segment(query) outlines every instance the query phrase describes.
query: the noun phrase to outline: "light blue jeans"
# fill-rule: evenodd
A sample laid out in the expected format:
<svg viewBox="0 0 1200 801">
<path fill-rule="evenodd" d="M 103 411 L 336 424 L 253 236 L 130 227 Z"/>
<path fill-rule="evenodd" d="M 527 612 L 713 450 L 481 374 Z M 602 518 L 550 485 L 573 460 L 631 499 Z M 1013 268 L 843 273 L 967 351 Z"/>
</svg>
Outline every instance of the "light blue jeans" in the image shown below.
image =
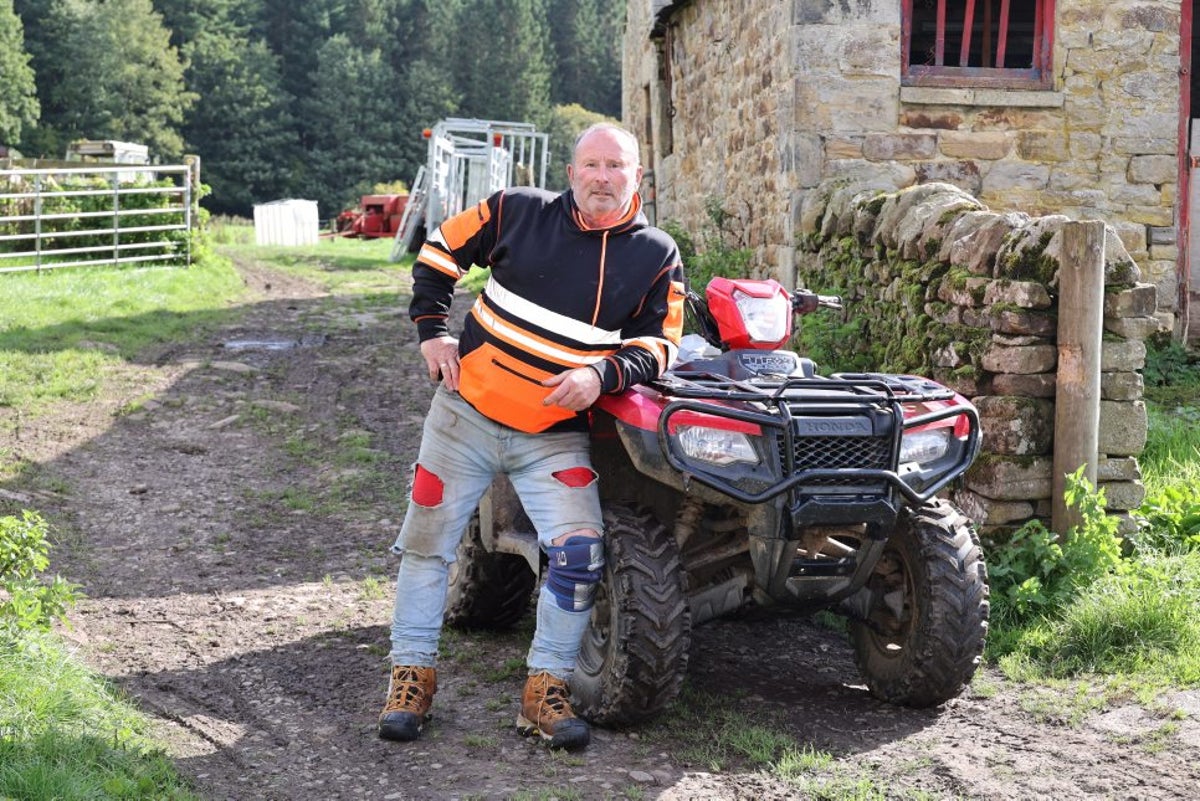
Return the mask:
<svg viewBox="0 0 1200 801">
<path fill-rule="evenodd" d="M 394 665 L 434 666 L 445 607 L 449 570 L 461 538 L 478 503 L 497 475 L 506 473 L 536 530 L 543 549 L 561 535 L 578 530 L 604 531 L 595 474 L 590 464 L 588 434 L 581 432 L 528 434 L 503 426 L 483 416 L 455 393 L 439 386 L 427 416 L 413 479 L 412 495 L 399 537 L 391 550 L 401 556 L 391 634 L 391 660 Z M 572 673 L 591 611 L 576 612 L 559 608 L 548 591 L 542 591 L 538 600 L 536 628 L 526 662 L 531 672 L 545 670 L 565 680 Z"/>
</svg>

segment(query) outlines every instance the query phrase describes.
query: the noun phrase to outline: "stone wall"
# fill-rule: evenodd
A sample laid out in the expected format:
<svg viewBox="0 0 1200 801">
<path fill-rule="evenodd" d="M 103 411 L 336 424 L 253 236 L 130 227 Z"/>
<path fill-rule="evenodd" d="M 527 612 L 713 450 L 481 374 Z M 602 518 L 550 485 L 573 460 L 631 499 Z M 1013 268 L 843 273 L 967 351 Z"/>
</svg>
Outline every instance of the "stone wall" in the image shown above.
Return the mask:
<svg viewBox="0 0 1200 801">
<path fill-rule="evenodd" d="M 711 199 L 719 200 L 742 240 L 731 245 L 753 249 L 760 274 L 790 275 L 794 251 L 793 205 L 797 192 L 789 153 L 793 88 L 786 70 L 778 69 L 793 60 L 789 4 L 771 0 L 719 0 L 691 3 L 678 11 L 678 26 L 670 29 L 687 32 L 680 37 L 669 32 L 651 42 L 650 3 L 634 0 L 628 4 L 627 32 L 637 29 L 641 35 L 627 34 L 627 54 L 634 43 L 639 52 L 627 55 L 624 63 L 625 123 L 643 135 L 643 161 L 652 174 L 658 221 L 673 220 L 698 233 L 708 221 L 705 205 Z M 669 80 L 660 80 L 661 70 L 669 67 Z"/>
<path fill-rule="evenodd" d="M 1175 220 L 1179 152 L 1178 133 L 1180 0 L 1057 0 L 1052 91 L 924 88 L 901 86 L 900 0 L 744 0 L 629 0 L 625 46 L 624 117 L 641 134 L 654 176 L 657 218 L 674 220 L 694 231 L 704 226 L 704 199 L 716 198 L 741 222 L 760 269 L 790 283 L 797 222 L 807 196 L 828 179 L 882 180 L 896 188 L 931 182 L 953 183 L 994 209 L 1106 221 L 1154 289 L 1161 326 L 1175 326 L 1179 289 Z"/>
<path fill-rule="evenodd" d="M 852 349 L 870 348 L 881 369 L 930 375 L 973 400 L 981 415 L 984 450 L 954 498 L 985 531 L 1007 530 L 1031 518 L 1050 518 L 1056 386 L 1058 274 L 1064 215 L 1033 217 L 1023 213 L 990 211 L 977 199 L 953 185 L 933 182 L 895 192 L 844 180 L 831 180 L 808 192 L 800 220 L 799 282 L 818 290 L 841 292 L 862 336 L 842 345 L 844 357 L 853 358 Z M 1140 372 L 1146 355 L 1143 340 L 1158 328 L 1155 286 L 1145 282 L 1114 226 L 1106 226 L 1104 327 L 1098 479 L 1113 513 L 1122 514 L 1140 505 L 1144 494 L 1136 457 L 1145 446 L 1147 423 Z"/>
</svg>

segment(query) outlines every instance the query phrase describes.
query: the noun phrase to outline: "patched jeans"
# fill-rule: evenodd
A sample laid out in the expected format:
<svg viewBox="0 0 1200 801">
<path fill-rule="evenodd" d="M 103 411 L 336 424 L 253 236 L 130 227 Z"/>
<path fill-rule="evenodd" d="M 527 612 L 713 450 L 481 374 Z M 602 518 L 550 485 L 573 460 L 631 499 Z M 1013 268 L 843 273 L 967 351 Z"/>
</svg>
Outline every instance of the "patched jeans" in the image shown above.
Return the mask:
<svg viewBox="0 0 1200 801">
<path fill-rule="evenodd" d="M 583 529 L 603 532 L 596 476 L 590 462 L 588 435 L 582 432 L 527 434 L 490 421 L 453 392 L 439 386 L 431 403 L 413 475 L 412 495 L 401 531 L 392 550 L 401 556 L 391 634 L 391 662 L 396 665 L 435 666 L 451 563 L 471 517 L 484 493 L 498 474 L 507 474 L 544 548 L 561 535 Z M 565 680 L 572 672 L 591 611 L 562 610 L 546 590 L 539 594 L 536 629 L 526 663 L 532 672 L 545 670 Z"/>
</svg>

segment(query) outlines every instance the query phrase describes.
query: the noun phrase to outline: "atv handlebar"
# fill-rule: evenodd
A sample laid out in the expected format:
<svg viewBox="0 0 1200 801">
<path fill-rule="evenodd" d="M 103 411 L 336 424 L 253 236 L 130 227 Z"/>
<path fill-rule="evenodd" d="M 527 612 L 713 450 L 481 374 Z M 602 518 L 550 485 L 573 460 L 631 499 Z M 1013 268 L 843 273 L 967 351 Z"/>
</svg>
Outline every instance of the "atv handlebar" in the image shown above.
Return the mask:
<svg viewBox="0 0 1200 801">
<path fill-rule="evenodd" d="M 826 308 L 838 310 L 843 309 L 841 296 L 827 295 L 820 295 L 805 289 L 798 288 L 792 294 L 792 307 L 795 314 L 806 314 L 814 312 L 819 308 Z"/>
</svg>

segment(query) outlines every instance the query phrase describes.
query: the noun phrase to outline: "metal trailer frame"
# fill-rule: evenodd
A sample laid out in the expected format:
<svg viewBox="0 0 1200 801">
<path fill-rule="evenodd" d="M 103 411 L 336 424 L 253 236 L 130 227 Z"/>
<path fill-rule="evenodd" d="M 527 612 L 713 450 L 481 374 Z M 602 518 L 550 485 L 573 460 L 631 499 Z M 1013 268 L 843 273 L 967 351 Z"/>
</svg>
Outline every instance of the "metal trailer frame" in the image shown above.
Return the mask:
<svg viewBox="0 0 1200 801">
<path fill-rule="evenodd" d="M 549 163 L 548 134 L 537 132 L 534 125 L 526 123 L 447 117 L 428 131 L 428 162 L 420 167 L 412 185 L 410 198 L 397 230 L 389 261 L 397 262 L 414 249 L 413 244 L 419 229 L 431 231 L 449 217 L 462 211 L 497 191 L 515 185 L 545 186 Z"/>
</svg>

